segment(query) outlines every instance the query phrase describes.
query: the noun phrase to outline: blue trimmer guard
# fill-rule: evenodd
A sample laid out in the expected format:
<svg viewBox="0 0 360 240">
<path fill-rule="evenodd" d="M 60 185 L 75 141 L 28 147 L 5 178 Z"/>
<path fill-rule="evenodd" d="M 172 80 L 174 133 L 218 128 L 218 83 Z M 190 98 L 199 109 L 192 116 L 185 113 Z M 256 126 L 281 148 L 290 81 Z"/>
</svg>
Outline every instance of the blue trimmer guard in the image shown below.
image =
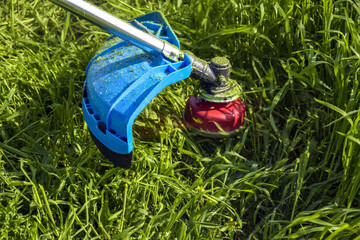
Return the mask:
<svg viewBox="0 0 360 240">
<path fill-rule="evenodd" d="M 83 111 L 84 117 L 93 138 L 96 144 L 102 153 L 116 165 L 126 168 L 130 167 L 131 163 L 133 144 L 132 126 L 135 119 L 138 115 L 153 98 L 163 89 L 169 85 L 189 77 L 191 72 L 191 61 L 185 53 L 183 61 L 176 61 L 168 59 L 161 54 L 157 55 L 151 54 L 115 36 L 111 36 L 99 50 L 87 67 L 87 77 L 84 85 L 83 100 Z M 180 48 L 179 41 L 169 25 L 161 13 L 155 12 L 138 17 L 131 22 L 135 27 L 148 32 Z"/>
</svg>

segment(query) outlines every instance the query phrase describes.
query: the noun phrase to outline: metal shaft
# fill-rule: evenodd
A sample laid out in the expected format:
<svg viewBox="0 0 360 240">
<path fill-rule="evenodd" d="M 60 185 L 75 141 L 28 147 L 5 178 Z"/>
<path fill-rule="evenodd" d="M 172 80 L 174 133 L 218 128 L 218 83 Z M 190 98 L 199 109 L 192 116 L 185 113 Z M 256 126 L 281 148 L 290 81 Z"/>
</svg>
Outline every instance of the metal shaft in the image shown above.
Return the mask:
<svg viewBox="0 0 360 240">
<path fill-rule="evenodd" d="M 183 55 L 179 49 L 172 45 L 168 43 L 129 24 L 92 5 L 82 0 L 50 0 L 50 1 L 88 21 L 98 26 L 108 32 L 125 40 L 130 42 L 135 45 L 150 53 L 157 54 L 161 53 L 170 58 L 176 60 L 181 59 Z"/>
</svg>

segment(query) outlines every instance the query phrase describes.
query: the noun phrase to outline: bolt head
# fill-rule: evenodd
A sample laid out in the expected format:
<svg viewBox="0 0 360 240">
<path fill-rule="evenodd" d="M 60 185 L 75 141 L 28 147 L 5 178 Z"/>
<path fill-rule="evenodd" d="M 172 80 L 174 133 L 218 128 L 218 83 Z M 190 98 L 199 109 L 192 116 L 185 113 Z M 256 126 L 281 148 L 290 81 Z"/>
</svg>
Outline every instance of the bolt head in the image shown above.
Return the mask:
<svg viewBox="0 0 360 240">
<path fill-rule="evenodd" d="M 216 57 L 211 59 L 211 64 L 216 68 L 230 68 L 230 62 L 227 58 L 223 57 Z"/>
</svg>

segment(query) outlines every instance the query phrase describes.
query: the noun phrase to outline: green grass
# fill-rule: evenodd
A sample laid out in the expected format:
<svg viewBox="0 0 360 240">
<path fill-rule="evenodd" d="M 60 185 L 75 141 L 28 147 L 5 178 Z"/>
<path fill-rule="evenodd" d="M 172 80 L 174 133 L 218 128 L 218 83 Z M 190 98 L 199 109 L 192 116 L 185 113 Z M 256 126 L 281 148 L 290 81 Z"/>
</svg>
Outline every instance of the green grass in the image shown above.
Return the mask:
<svg viewBox="0 0 360 240">
<path fill-rule="evenodd" d="M 134 163 L 130 170 L 117 169 L 99 153 L 92 141 L 82 116 L 81 105 L 81 93 L 87 64 L 108 34 L 46 1 L 7 0 L 0 4 L 0 239 L 7 239 L 305 239 L 360 239 L 360 124 L 360 92 L 359 88 L 360 52 L 360 2 L 356 0 L 333 1 L 233 0 L 193 0 L 153 1 L 147 0 L 125 1 L 91 1 L 124 20 L 155 10 L 163 11 L 180 40 L 182 48 L 189 50 L 205 60 L 219 55 L 229 57 L 233 68 L 232 76 L 243 88 L 242 96 L 247 108 L 247 124 L 240 136 L 220 141 L 216 141 L 191 135 L 181 129 L 181 116 L 187 99 L 193 92 L 196 81 L 188 79 L 166 88 L 146 108 L 134 123 Z"/>
</svg>

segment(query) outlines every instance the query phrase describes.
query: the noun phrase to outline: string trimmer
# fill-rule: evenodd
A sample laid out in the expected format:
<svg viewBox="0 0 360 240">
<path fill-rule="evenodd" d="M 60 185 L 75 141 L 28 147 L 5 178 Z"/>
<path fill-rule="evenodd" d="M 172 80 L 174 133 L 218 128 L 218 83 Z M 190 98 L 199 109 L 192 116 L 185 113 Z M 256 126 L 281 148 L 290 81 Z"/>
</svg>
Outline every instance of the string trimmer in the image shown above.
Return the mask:
<svg viewBox="0 0 360 240">
<path fill-rule="evenodd" d="M 112 34 L 92 59 L 87 67 L 86 78 L 83 91 L 83 115 L 95 143 L 104 156 L 118 166 L 125 168 L 129 168 L 131 164 L 133 144 L 132 127 L 135 118 L 158 93 L 167 86 L 190 77 L 200 80 L 200 86 L 198 96 L 192 96 L 188 99 L 184 113 L 184 120 L 193 130 L 212 137 L 223 137 L 237 133 L 244 122 L 245 107 L 239 96 L 239 87 L 237 83 L 229 78 L 231 69 L 230 62 L 224 57 L 215 57 L 209 62 L 199 59 L 189 52 L 181 51 L 179 41 L 166 20 L 162 14 L 158 12 L 146 14 L 127 22 L 118 19 L 106 12 L 82 0 L 50 0 L 54 3 L 98 26 Z"/>
</svg>

